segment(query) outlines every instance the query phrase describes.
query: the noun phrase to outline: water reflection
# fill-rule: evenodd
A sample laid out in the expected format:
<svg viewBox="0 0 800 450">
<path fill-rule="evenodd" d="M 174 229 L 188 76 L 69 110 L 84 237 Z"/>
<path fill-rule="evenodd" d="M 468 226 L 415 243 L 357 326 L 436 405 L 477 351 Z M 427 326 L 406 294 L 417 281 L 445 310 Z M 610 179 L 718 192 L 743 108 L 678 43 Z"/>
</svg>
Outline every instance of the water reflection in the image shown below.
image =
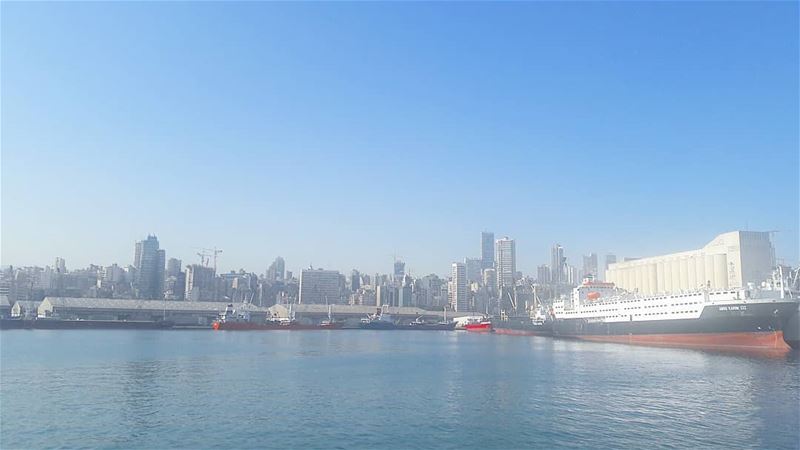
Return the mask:
<svg viewBox="0 0 800 450">
<path fill-rule="evenodd" d="M 274 447 L 361 448 L 568 447 L 590 442 L 593 447 L 797 447 L 800 364 L 796 353 L 777 359 L 696 351 L 556 340 L 534 337 L 478 335 L 450 332 L 406 333 L 355 331 L 235 333 L 93 333 L 91 351 L 83 351 L 81 334 L 19 334 L 19 343 L 3 338 L 0 392 L 0 448 L 63 446 L 142 448 Z"/>
</svg>

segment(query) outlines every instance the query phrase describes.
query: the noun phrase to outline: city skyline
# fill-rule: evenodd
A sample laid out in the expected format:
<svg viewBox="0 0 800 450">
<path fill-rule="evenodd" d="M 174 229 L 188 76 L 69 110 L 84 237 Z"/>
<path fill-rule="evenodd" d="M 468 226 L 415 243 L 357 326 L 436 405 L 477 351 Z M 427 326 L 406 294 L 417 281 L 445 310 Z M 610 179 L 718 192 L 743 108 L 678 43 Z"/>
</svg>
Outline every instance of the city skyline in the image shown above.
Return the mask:
<svg viewBox="0 0 800 450">
<path fill-rule="evenodd" d="M 773 238 L 778 259 L 798 264 L 798 150 L 796 4 L 621 3 L 617 4 L 468 4 L 454 10 L 445 5 L 350 4 L 89 4 L 51 5 L 14 3 L 3 5 L 2 238 L 1 264 L 48 265 L 60 255 L 69 267 L 132 262 L 130 244 L 154 233 L 169 257 L 194 265 L 196 247 L 221 247 L 220 272 L 243 268 L 259 273 L 279 254 L 295 274 L 307 266 L 388 274 L 395 254 L 407 263 L 406 273 L 447 275 L 453 262 L 482 256 L 476 235 L 483 229 L 515 239 L 518 270 L 531 274 L 548 261 L 549 250 L 556 241 L 565 247 L 569 265 L 581 267 L 583 254 L 641 257 L 698 248 L 711 236 L 734 230 L 780 230 Z"/>
<path fill-rule="evenodd" d="M 198 261 L 178 259 L 161 246 L 157 235 L 149 234 L 135 242 L 132 262 L 118 261 L 109 262 L 101 261 L 71 265 L 68 257 L 56 256 L 53 264 L 2 264 L 0 267 L 50 267 L 54 272 L 64 273 L 87 268 L 91 266 L 113 268 L 120 271 L 127 267 L 133 268 L 135 276 L 134 289 L 141 284 L 140 260 L 142 248 L 150 244 L 151 251 L 161 268 L 149 275 L 156 278 L 162 273 L 160 283 L 165 283 L 170 276 L 175 276 L 183 269 L 208 269 L 209 274 L 223 275 L 242 272 L 257 274 L 270 281 L 282 281 L 296 274 L 299 280 L 301 272 L 322 270 L 368 275 L 381 275 L 394 282 L 402 282 L 404 276 L 409 275 L 419 278 L 429 275 L 441 276 L 446 279 L 456 263 L 464 266 L 467 279 L 471 281 L 469 269 L 473 263 L 480 276 L 472 276 L 477 281 L 484 281 L 484 271 L 491 270 L 494 286 L 503 286 L 499 276 L 504 272 L 507 278 L 506 283 L 517 281 L 517 274 L 548 282 L 573 284 L 581 280 L 575 276 L 588 273 L 603 278 L 610 263 L 634 261 L 662 255 L 639 255 L 635 256 L 590 252 L 567 258 L 571 252 L 559 243 L 554 243 L 549 249 L 548 260 L 528 270 L 517 266 L 516 240 L 505 235 L 495 240 L 493 257 L 497 260 L 492 267 L 481 268 L 482 258 L 463 257 L 463 261 L 452 261 L 448 269 L 441 272 L 408 272 L 408 262 L 392 254 L 391 267 L 374 270 L 365 270 L 359 267 L 349 268 L 312 266 L 300 267 L 287 266 L 285 259 L 281 255 L 276 256 L 261 270 L 239 266 L 227 270 L 223 264 L 216 268 L 217 262 L 211 255 L 211 249 L 196 247 Z M 486 245 L 486 235 L 495 233 L 483 231 L 480 236 L 480 249 Z M 663 253 L 682 253 L 694 251 L 686 248 Z M 785 261 L 775 254 L 775 263 L 786 265 Z M 754 232 L 758 234 L 772 235 L 772 232 Z M 222 249 L 213 248 L 219 254 L 223 253 Z M 603 258 L 603 264 L 599 264 L 598 256 Z M 543 267 L 546 271 L 545 275 L 541 272 Z M 500 258 L 501 253 L 508 255 Z M 152 285 L 155 281 L 147 281 Z"/>
</svg>

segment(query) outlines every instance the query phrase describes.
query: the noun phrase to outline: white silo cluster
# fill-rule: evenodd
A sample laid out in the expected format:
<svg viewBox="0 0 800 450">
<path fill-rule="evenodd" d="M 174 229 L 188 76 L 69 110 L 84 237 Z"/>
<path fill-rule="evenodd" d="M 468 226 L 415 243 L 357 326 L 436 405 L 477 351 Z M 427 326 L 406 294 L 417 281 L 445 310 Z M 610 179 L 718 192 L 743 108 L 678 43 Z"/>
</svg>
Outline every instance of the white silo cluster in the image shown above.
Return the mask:
<svg viewBox="0 0 800 450">
<path fill-rule="evenodd" d="M 736 231 L 719 235 L 702 249 L 659 256 L 626 261 L 610 265 L 606 273 L 607 280 L 628 291 L 646 294 L 685 292 L 708 287 L 714 289 L 725 289 L 745 286 L 747 282 L 760 282 L 769 274 L 774 264 L 774 251 L 767 232 L 748 232 Z"/>
</svg>

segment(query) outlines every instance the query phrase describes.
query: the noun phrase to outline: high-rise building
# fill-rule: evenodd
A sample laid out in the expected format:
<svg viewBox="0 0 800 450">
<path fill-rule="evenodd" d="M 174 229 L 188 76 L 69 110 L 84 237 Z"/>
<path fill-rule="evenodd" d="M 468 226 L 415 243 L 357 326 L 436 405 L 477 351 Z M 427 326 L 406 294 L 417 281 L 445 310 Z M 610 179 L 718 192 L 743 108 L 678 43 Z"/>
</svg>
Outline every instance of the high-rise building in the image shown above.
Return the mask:
<svg viewBox="0 0 800 450">
<path fill-rule="evenodd" d="M 110 265 L 112 266 L 108 266 L 103 269 L 102 280 L 103 282 L 112 283 L 120 283 L 124 281 L 125 277 L 125 273 L 124 269 L 115 264 Z"/>
<path fill-rule="evenodd" d="M 165 278 L 164 287 L 164 293 L 165 299 L 172 300 L 185 300 L 186 282 L 186 272 L 180 271 L 175 275 L 169 275 Z"/>
<path fill-rule="evenodd" d="M 515 240 L 505 237 L 496 241 L 496 257 L 495 262 L 496 266 L 497 286 L 497 290 L 500 298 L 506 298 L 509 293 L 513 295 L 516 273 L 516 263 Z"/>
<path fill-rule="evenodd" d="M 134 265 L 137 269 L 134 281 L 134 292 L 137 298 L 148 299 L 158 299 L 163 297 L 163 289 L 165 269 L 165 251 L 160 249 L 158 239 L 153 235 L 148 235 L 147 239 L 136 243 L 135 248 Z"/>
<path fill-rule="evenodd" d="M 181 272 L 182 264 L 182 260 L 174 258 L 170 258 L 167 262 L 166 269 L 166 276 L 168 277 L 172 276 L 177 277 Z"/>
<path fill-rule="evenodd" d="M 408 284 L 405 284 L 397 290 L 398 294 L 398 302 L 397 306 L 404 307 L 408 307 L 415 306 L 413 300 L 413 292 L 412 285 Z"/>
<path fill-rule="evenodd" d="M 398 287 L 382 284 L 384 285 L 378 285 L 376 289 L 376 306 L 381 306 L 385 305 L 390 306 L 398 306 Z"/>
<path fill-rule="evenodd" d="M 275 282 L 284 280 L 285 272 L 285 262 L 282 257 L 278 256 L 270 265 L 267 270 L 266 277 L 268 281 Z"/>
<path fill-rule="evenodd" d="M 353 269 L 351 273 L 350 279 L 350 283 L 351 289 L 354 292 L 358 290 L 360 288 L 361 284 L 361 276 L 359 272 L 357 270 Z"/>
<path fill-rule="evenodd" d="M 551 283 L 550 267 L 547 265 L 541 265 L 537 267 L 537 283 L 542 284 L 547 284 Z"/>
<path fill-rule="evenodd" d="M 312 269 L 305 269 L 301 272 L 299 292 L 299 303 L 306 304 L 332 304 L 343 303 L 342 294 L 341 278 L 339 272 L 334 270 Z"/>
<path fill-rule="evenodd" d="M 590 255 L 583 255 L 583 276 L 592 276 L 597 278 L 598 274 L 598 259 L 597 254 L 593 253 L 588 254 Z"/>
<path fill-rule="evenodd" d="M 481 232 L 481 268 L 484 269 L 494 268 L 495 260 L 495 241 L 493 232 Z"/>
<path fill-rule="evenodd" d="M 405 274 L 405 263 L 400 260 L 396 260 L 394 263 L 393 279 L 395 283 L 401 283 Z"/>
<path fill-rule="evenodd" d="M 54 269 L 57 273 L 64 274 L 67 272 L 65 263 L 65 259 L 60 257 L 56 257 L 54 267 Z"/>
<path fill-rule="evenodd" d="M 497 298 L 497 281 L 496 270 L 493 268 L 488 268 L 483 271 L 483 283 L 487 290 L 487 291 L 492 298 Z"/>
<path fill-rule="evenodd" d="M 450 300 L 451 307 L 456 311 L 460 311 L 461 312 L 469 310 L 468 286 L 466 274 L 466 268 L 465 264 L 456 262 L 452 264 Z"/>
<path fill-rule="evenodd" d="M 468 283 L 477 282 L 482 282 L 482 278 L 481 274 L 483 261 L 482 259 L 474 258 L 465 258 L 464 262 L 466 269 Z"/>
<path fill-rule="evenodd" d="M 604 269 L 600 275 L 602 280 L 606 280 L 607 279 L 606 272 L 611 264 L 615 264 L 617 262 L 617 258 L 616 255 L 612 254 L 607 254 L 605 258 L 605 262 Z"/>
<path fill-rule="evenodd" d="M 572 266 L 568 264 L 564 264 L 563 269 L 564 272 L 562 278 L 562 283 L 570 285 L 575 285 L 580 282 L 579 275 L 579 271 L 577 267 Z"/>
<path fill-rule="evenodd" d="M 441 306 L 442 304 L 440 295 L 442 290 L 443 280 L 434 274 L 431 274 L 415 280 L 415 290 L 417 306 Z"/>
<path fill-rule="evenodd" d="M 551 250 L 551 257 L 550 272 L 551 282 L 555 284 L 562 283 L 564 280 L 564 264 L 565 266 L 564 248 L 558 244 L 554 244 Z"/>
<path fill-rule="evenodd" d="M 184 299 L 192 301 L 212 301 L 216 300 L 216 278 L 214 269 L 203 265 L 194 264 L 186 267 L 185 278 L 185 290 Z"/>
</svg>

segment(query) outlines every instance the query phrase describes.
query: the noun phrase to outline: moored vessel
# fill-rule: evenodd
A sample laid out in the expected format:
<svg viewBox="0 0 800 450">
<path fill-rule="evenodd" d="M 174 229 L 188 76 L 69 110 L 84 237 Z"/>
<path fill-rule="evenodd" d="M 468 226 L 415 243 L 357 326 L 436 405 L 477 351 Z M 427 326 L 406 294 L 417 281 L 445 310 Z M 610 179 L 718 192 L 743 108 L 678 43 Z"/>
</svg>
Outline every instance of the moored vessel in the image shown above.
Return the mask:
<svg viewBox="0 0 800 450">
<path fill-rule="evenodd" d="M 553 306 L 553 336 L 586 340 L 660 346 L 699 348 L 717 350 L 762 350 L 785 351 L 791 348 L 784 339 L 783 330 L 798 307 L 798 300 L 783 288 L 782 273 L 779 278 L 758 288 L 753 287 L 718 290 L 706 289 L 671 294 L 641 295 L 626 292 L 609 283 L 597 282 L 590 278 L 574 289 L 571 296 L 556 301 Z"/>
<path fill-rule="evenodd" d="M 469 332 L 473 332 L 488 333 L 493 331 L 493 324 L 491 320 L 485 319 L 480 321 L 472 322 L 468 323 L 464 325 L 464 329 Z"/>
<path fill-rule="evenodd" d="M 531 336 L 552 336 L 552 321 L 545 318 L 526 316 L 517 316 L 515 317 L 499 318 L 492 320 L 492 325 L 495 333 L 500 334 Z"/>
<path fill-rule="evenodd" d="M 217 330 L 240 331 L 275 330 L 310 330 L 339 329 L 343 327 L 343 323 L 330 320 L 326 323 L 316 324 L 307 324 L 301 323 L 291 317 L 271 317 L 262 322 L 252 321 L 248 311 L 236 311 L 230 303 L 224 312 L 219 315 L 219 318 L 212 323 L 212 329 Z"/>
<path fill-rule="evenodd" d="M 533 304 L 525 315 L 509 316 L 503 313 L 493 318 L 492 323 L 493 329 L 495 333 L 500 334 L 530 336 L 552 336 L 552 311 L 543 306 L 538 296 L 536 286 L 532 284 L 533 300 Z"/>
<path fill-rule="evenodd" d="M 393 318 L 388 314 L 383 313 L 382 309 L 378 308 L 375 314 L 369 315 L 361 320 L 358 328 L 370 330 L 396 330 L 401 328 L 395 323 Z"/>
<path fill-rule="evenodd" d="M 441 321 L 433 323 L 426 322 L 420 317 L 411 322 L 403 326 L 403 328 L 409 330 L 432 331 L 450 331 L 455 329 L 456 323 L 453 321 Z"/>
</svg>

